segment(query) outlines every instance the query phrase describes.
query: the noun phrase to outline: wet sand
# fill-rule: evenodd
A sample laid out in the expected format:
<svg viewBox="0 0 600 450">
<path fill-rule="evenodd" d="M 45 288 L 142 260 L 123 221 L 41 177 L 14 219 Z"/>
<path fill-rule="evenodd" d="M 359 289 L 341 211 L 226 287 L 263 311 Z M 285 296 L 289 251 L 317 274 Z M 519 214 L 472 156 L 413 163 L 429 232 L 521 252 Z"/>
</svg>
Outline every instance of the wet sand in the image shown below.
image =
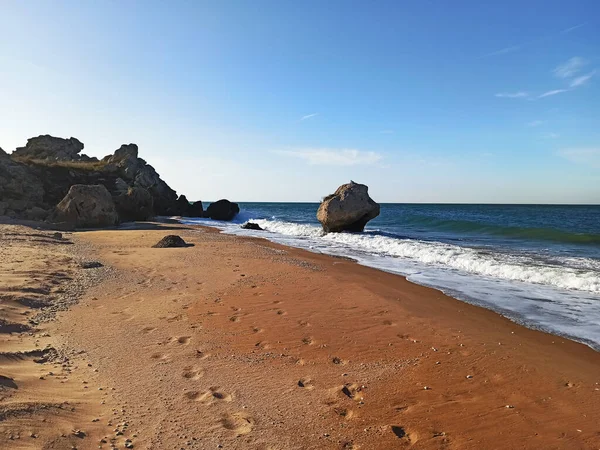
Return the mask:
<svg viewBox="0 0 600 450">
<path fill-rule="evenodd" d="M 581 344 L 516 325 L 494 313 L 453 299 L 439 292 L 346 260 L 288 248 L 264 240 L 223 235 L 209 228 L 173 226 L 169 229 L 113 230 L 67 233 L 58 241 L 51 232 L 6 225 L 0 227 L 0 293 L 2 322 L 0 340 L 0 449 L 90 448 L 194 449 L 600 449 L 600 354 Z M 150 248 L 166 234 L 177 234 L 195 246 L 175 249 Z M 100 261 L 104 267 L 84 269 L 81 262 Z"/>
</svg>

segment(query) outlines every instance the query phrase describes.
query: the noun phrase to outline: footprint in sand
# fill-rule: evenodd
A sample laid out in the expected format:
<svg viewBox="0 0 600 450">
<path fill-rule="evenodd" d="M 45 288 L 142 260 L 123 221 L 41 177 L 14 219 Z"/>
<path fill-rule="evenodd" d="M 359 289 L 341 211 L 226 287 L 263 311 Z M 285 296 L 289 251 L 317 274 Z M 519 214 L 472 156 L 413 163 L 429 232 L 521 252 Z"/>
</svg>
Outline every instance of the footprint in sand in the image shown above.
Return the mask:
<svg viewBox="0 0 600 450">
<path fill-rule="evenodd" d="M 265 350 L 270 348 L 271 347 L 268 342 L 264 341 L 260 341 L 255 344 L 255 347 L 261 350 Z"/>
<path fill-rule="evenodd" d="M 351 419 L 354 415 L 354 411 L 348 409 L 343 407 L 335 407 L 334 406 L 333 411 L 336 415 L 345 419 Z"/>
<path fill-rule="evenodd" d="M 153 327 L 150 326 L 142 328 L 142 333 L 146 334 L 150 333 L 155 330 L 156 330 L 156 327 Z"/>
<path fill-rule="evenodd" d="M 307 321 L 305 320 L 300 320 L 299 322 L 298 320 L 298 324 L 303 327 L 311 326 L 309 325 L 311 324 Z"/>
<path fill-rule="evenodd" d="M 255 421 L 253 417 L 245 413 L 239 413 L 227 414 L 223 416 L 221 420 L 221 424 L 225 429 L 230 430 L 234 432 L 238 435 L 244 435 L 250 433 L 254 427 Z"/>
<path fill-rule="evenodd" d="M 155 360 L 165 361 L 169 359 L 169 355 L 166 355 L 162 353 L 155 353 L 151 355 L 151 358 Z"/>
<path fill-rule="evenodd" d="M 282 316 L 287 314 L 287 312 L 283 310 L 277 310 L 276 314 L 277 312 L 277 316 L 278 315 Z"/>
<path fill-rule="evenodd" d="M 255 333 L 260 333 L 264 331 L 264 330 L 258 327 L 252 327 L 252 332 Z"/>
<path fill-rule="evenodd" d="M 182 373 L 182 377 L 188 379 L 193 380 L 197 380 L 203 377 L 205 373 L 203 369 L 191 366 L 187 366 L 189 367 L 185 367 Z"/>
<path fill-rule="evenodd" d="M 222 392 L 218 387 L 211 387 L 208 391 L 200 393 L 189 393 L 193 396 L 189 396 L 187 397 L 207 405 L 222 401 L 225 402 L 231 402 L 233 399 L 233 395 Z"/>
<path fill-rule="evenodd" d="M 241 320 L 239 316 L 237 315 L 233 315 L 235 316 L 231 316 L 229 319 L 230 322 L 234 322 L 235 323 L 240 321 Z"/>
<path fill-rule="evenodd" d="M 313 345 L 314 343 L 314 341 L 312 337 L 305 337 L 302 339 L 302 343 L 305 345 Z"/>
</svg>

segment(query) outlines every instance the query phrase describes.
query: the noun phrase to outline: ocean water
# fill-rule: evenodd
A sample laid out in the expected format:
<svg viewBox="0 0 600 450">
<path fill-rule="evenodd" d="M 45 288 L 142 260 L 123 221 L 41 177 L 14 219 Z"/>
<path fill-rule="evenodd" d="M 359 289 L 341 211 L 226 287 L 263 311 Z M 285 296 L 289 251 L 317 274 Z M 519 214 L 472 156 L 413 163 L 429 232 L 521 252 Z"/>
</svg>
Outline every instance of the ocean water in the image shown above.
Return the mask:
<svg viewBox="0 0 600 450">
<path fill-rule="evenodd" d="M 528 327 L 546 331 L 585 343 L 600 351 L 600 206 L 501 205 L 395 204 L 381 204 L 381 215 L 370 222 L 363 233 L 323 233 L 316 217 L 318 203 L 240 203 L 241 213 L 230 223 L 199 219 L 184 219 L 185 222 L 215 226 L 227 233 L 262 237 L 278 243 L 322 253 L 351 257 L 364 265 L 403 275 L 413 282 L 438 289 L 458 299 L 488 308 Z M 267 231 L 242 230 L 239 225 L 249 220 L 256 222 Z"/>
</svg>

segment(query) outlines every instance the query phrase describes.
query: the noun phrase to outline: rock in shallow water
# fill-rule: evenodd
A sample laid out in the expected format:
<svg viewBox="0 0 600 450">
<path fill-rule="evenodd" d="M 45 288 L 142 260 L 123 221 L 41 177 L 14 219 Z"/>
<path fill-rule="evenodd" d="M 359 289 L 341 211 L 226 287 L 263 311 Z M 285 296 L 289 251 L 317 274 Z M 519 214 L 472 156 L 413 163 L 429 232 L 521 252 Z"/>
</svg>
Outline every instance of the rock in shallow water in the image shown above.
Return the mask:
<svg viewBox="0 0 600 450">
<path fill-rule="evenodd" d="M 247 222 L 240 227 L 244 229 L 254 230 L 263 231 L 263 227 L 262 229 L 258 224 L 251 222 Z"/>
<path fill-rule="evenodd" d="M 326 232 L 331 232 L 352 231 L 356 232 L 363 231 L 365 226 L 368 221 L 378 216 L 380 212 L 380 207 L 376 202 L 372 200 L 368 194 L 368 186 L 351 181 L 350 183 L 340 186 L 333 194 L 325 197 L 320 206 L 317 213 L 317 218 Z"/>
<path fill-rule="evenodd" d="M 224 199 L 211 203 L 206 210 L 206 217 L 209 217 L 214 220 L 231 221 L 240 210 L 238 204 L 225 199 Z"/>
</svg>

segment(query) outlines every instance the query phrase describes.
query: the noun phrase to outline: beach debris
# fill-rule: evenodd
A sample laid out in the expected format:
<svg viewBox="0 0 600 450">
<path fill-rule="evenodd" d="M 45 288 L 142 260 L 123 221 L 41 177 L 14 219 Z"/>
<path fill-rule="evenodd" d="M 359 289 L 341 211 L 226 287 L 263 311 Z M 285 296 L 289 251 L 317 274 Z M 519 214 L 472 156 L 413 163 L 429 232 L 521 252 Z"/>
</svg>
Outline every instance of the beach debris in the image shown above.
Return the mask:
<svg viewBox="0 0 600 450">
<path fill-rule="evenodd" d="M 153 246 L 153 248 L 172 248 L 187 247 L 192 245 L 187 243 L 179 236 L 175 235 L 167 235 L 161 239 L 158 243 Z"/>
<path fill-rule="evenodd" d="M 423 389 L 426 390 L 431 390 L 432 388 L 428 386 L 424 386 Z"/>
<path fill-rule="evenodd" d="M 352 181 L 341 186 L 332 194 L 324 198 L 317 212 L 317 218 L 321 224 L 325 232 L 340 232 L 344 231 L 359 232 L 363 231 L 366 223 L 380 214 L 380 206 L 368 196 L 368 187 L 363 184 L 359 184 Z"/>
</svg>

